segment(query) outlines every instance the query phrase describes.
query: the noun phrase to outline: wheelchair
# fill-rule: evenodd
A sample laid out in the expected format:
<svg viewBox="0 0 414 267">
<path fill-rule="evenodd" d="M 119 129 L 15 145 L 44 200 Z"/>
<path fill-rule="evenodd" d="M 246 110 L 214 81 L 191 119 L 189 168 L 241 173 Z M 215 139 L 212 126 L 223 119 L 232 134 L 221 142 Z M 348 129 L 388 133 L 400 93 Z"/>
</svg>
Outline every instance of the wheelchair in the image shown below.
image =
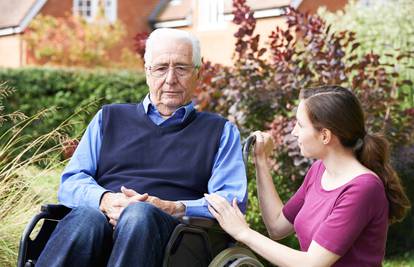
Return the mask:
<svg viewBox="0 0 414 267">
<path fill-rule="evenodd" d="M 164 251 L 163 267 L 201 267 L 205 266 L 212 267 L 233 267 L 242 266 L 263 267 L 256 257 L 251 251 L 244 247 L 238 246 L 233 238 L 223 231 L 215 220 L 201 217 L 190 217 L 184 216 L 180 221 L 173 231 Z M 34 216 L 26 227 L 21 237 L 19 249 L 17 267 L 34 267 L 40 254 L 59 221 L 71 211 L 71 209 L 62 205 L 56 204 L 48 204 L 41 207 L 41 212 Z M 247 164 L 250 146 L 255 142 L 254 136 L 249 136 L 243 143 L 243 161 Z M 32 237 L 35 228 L 39 229 L 35 237 Z M 43 222 L 41 226 L 37 226 L 41 221 Z"/>
</svg>

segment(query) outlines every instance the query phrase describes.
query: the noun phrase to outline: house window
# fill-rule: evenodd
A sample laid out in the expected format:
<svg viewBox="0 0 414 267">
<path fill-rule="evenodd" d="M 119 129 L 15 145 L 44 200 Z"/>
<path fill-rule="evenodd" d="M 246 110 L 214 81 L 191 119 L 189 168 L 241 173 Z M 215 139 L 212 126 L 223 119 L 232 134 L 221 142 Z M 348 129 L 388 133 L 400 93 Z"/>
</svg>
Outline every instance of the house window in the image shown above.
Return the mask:
<svg viewBox="0 0 414 267">
<path fill-rule="evenodd" d="M 117 0 L 103 0 L 105 4 L 104 3 L 105 16 L 108 20 L 109 22 L 113 23 L 116 21 L 117 17 Z"/>
<path fill-rule="evenodd" d="M 98 0 L 74 0 L 74 14 L 80 16 L 84 18 L 89 22 L 93 20 L 97 14 Z"/>
<path fill-rule="evenodd" d="M 106 19 L 112 23 L 116 21 L 117 17 L 117 0 L 74 0 L 73 4 L 74 4 L 73 8 L 74 14 L 78 15 L 84 18 L 89 22 L 93 21 L 96 17 L 98 13 L 99 7 L 101 6 Z"/>
<path fill-rule="evenodd" d="M 203 29 L 215 28 L 220 27 L 224 25 L 224 0 L 200 0 L 199 3 L 199 27 Z"/>
</svg>

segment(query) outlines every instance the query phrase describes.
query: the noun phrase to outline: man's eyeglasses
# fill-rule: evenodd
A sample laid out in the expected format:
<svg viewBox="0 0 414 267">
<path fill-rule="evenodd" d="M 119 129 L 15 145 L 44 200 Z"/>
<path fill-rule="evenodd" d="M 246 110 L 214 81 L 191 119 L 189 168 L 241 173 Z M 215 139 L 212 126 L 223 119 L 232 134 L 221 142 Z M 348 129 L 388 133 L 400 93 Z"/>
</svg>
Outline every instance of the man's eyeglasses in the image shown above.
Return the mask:
<svg viewBox="0 0 414 267">
<path fill-rule="evenodd" d="M 153 65 L 155 66 L 150 66 L 148 67 L 151 76 L 159 78 L 162 78 L 166 76 L 170 68 L 172 69 L 177 76 L 184 77 L 189 76 L 193 71 L 197 67 L 190 65 L 179 65 L 171 66 L 171 67 L 167 65 Z"/>
</svg>

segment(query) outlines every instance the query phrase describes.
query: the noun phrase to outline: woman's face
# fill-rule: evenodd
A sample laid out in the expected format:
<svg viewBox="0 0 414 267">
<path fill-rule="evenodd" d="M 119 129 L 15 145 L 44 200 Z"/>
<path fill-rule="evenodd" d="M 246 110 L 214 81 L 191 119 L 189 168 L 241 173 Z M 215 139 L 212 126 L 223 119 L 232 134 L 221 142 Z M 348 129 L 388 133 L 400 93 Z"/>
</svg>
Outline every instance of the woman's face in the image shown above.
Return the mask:
<svg viewBox="0 0 414 267">
<path fill-rule="evenodd" d="M 325 147 L 322 141 L 323 141 L 321 132 L 315 129 L 312 124 L 308 116 L 305 105 L 305 101 L 301 100 L 298 106 L 296 114 L 296 123 L 294 128 L 292 131 L 293 136 L 297 137 L 298 144 L 300 148 L 301 153 L 304 157 L 313 158 L 320 158 L 323 154 Z"/>
</svg>

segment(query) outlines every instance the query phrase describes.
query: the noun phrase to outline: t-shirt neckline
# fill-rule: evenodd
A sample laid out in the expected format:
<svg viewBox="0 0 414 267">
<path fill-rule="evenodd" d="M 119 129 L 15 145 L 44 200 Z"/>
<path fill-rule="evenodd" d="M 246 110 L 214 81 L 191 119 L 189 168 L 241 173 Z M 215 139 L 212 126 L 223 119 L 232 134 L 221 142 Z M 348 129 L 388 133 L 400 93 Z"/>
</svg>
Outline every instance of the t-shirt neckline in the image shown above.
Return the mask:
<svg viewBox="0 0 414 267">
<path fill-rule="evenodd" d="M 338 191 L 350 184 L 356 181 L 356 179 L 361 178 L 359 177 L 370 175 L 370 176 L 374 176 L 373 174 L 368 172 L 357 175 L 353 178 L 344 184 L 340 186 L 333 189 L 329 189 L 329 190 L 323 188 L 322 183 L 322 176 L 326 169 L 322 161 L 321 160 L 318 170 L 317 175 L 317 179 L 316 183 L 318 188 L 318 191 L 325 193 L 329 193 Z M 378 178 L 376 177 L 375 177 L 376 179 Z"/>
</svg>

